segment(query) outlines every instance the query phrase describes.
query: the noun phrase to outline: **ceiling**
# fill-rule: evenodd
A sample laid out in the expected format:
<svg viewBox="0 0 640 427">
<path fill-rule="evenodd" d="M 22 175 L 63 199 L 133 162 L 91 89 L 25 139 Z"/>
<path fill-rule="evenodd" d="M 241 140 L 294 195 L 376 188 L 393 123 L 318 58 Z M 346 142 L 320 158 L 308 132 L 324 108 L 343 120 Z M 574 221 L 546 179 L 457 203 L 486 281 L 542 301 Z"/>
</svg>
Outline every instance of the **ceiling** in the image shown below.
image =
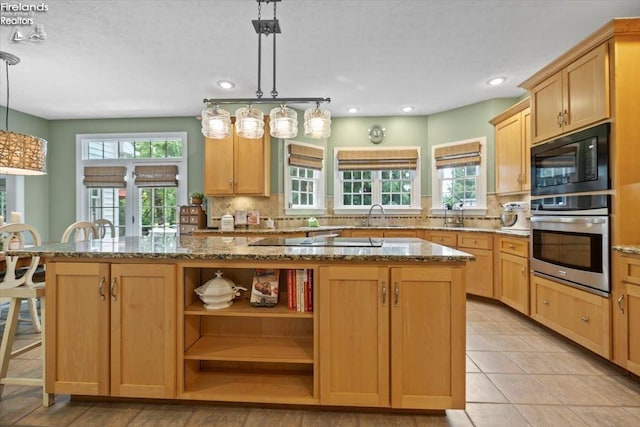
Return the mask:
<svg viewBox="0 0 640 427">
<path fill-rule="evenodd" d="M 282 31 L 277 40 L 277 88 L 281 97 L 331 97 L 328 107 L 334 116 L 347 116 L 346 107 L 355 106 L 361 110 L 355 116 L 401 115 L 400 106 L 415 106 L 414 115 L 427 115 L 493 98 L 520 96 L 525 92 L 517 85 L 614 17 L 640 16 L 640 0 L 386 0 L 284 0 L 276 5 Z M 20 3 L 48 5 L 48 11 L 32 13 L 34 24 L 43 24 L 48 39 L 38 43 L 9 41 L 15 27 L 28 35 L 36 26 L 0 26 L 0 49 L 21 57 L 21 63 L 10 68 L 10 108 L 48 119 L 198 116 L 204 97 L 253 98 L 257 87 L 257 36 L 250 21 L 258 17 L 256 0 L 47 0 Z M 267 97 L 272 87 L 272 36 L 263 43 L 262 88 Z M 0 104 L 7 105 L 4 66 L 0 74 Z M 495 76 L 507 76 L 506 84 L 490 88 L 485 82 Z M 232 80 L 237 86 L 230 91 L 217 87 L 218 80 Z M 272 18 L 273 5 L 263 5 L 262 17 Z"/>
</svg>

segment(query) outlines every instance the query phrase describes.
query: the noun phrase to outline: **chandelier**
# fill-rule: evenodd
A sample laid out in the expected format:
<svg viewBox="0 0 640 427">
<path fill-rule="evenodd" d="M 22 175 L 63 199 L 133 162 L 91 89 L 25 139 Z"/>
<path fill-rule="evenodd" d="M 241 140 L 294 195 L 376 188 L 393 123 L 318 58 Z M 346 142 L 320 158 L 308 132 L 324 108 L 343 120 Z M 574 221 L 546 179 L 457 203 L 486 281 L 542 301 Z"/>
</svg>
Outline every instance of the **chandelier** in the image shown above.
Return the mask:
<svg viewBox="0 0 640 427">
<path fill-rule="evenodd" d="M 47 141 L 43 139 L 33 136 L 9 131 L 9 73 L 8 71 L 9 65 L 17 65 L 21 60 L 16 56 L 9 53 L 0 51 L 0 58 L 5 62 L 7 95 L 5 123 L 6 130 L 0 130 L 0 174 L 27 175 L 41 175 L 46 174 L 46 161 Z"/>
<path fill-rule="evenodd" d="M 245 98 L 225 99 L 204 99 L 205 107 L 201 114 L 202 120 L 202 133 L 207 137 L 215 139 L 223 139 L 231 136 L 231 118 L 230 113 L 219 106 L 225 104 L 246 104 L 246 107 L 239 108 L 235 113 L 236 134 L 245 138 L 261 138 L 264 134 L 264 113 L 253 106 L 255 104 L 280 104 L 272 109 L 269 115 L 270 119 L 270 135 L 276 138 L 288 139 L 297 137 L 298 127 L 297 113 L 286 104 L 315 104 L 315 106 L 306 110 L 304 114 L 304 136 L 314 139 L 327 139 L 331 133 L 331 112 L 320 107 L 320 103 L 329 103 L 331 98 L 278 98 L 278 93 L 276 89 L 276 35 L 282 33 L 276 14 L 276 4 L 282 0 L 255 0 L 258 4 L 258 19 L 252 21 L 255 30 L 258 35 L 258 84 L 254 99 Z M 271 98 L 262 98 L 263 94 L 261 87 L 261 64 L 262 38 L 270 35 L 273 39 L 273 87 L 270 93 Z M 273 3 L 273 19 L 262 19 L 261 14 L 262 3 Z"/>
</svg>

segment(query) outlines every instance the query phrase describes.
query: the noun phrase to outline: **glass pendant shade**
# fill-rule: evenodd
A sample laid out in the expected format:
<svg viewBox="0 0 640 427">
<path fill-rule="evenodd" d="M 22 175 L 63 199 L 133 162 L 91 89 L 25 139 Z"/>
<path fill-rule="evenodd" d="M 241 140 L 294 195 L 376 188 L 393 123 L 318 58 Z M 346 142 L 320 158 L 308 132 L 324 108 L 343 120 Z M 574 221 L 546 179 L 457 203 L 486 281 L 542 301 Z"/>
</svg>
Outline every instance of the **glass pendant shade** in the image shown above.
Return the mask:
<svg viewBox="0 0 640 427">
<path fill-rule="evenodd" d="M 319 108 L 317 107 L 306 109 L 304 116 L 305 123 L 304 121 L 305 136 L 314 139 L 326 139 L 330 137 L 331 133 L 331 114 L 329 110 Z"/>
<path fill-rule="evenodd" d="M 231 136 L 231 120 L 229 112 L 216 106 L 217 107 L 208 107 L 203 110 L 201 115 L 202 119 L 202 132 L 204 136 L 215 139 L 224 139 Z"/>
<path fill-rule="evenodd" d="M 0 130 L 0 174 L 25 175 L 41 175 L 46 174 L 46 163 L 47 141 L 34 136 Z"/>
<path fill-rule="evenodd" d="M 264 134 L 264 114 L 259 110 L 250 106 L 236 110 L 236 132 L 238 136 L 250 139 L 262 138 Z"/>
<path fill-rule="evenodd" d="M 283 105 L 283 106 L 272 109 L 270 113 L 270 133 L 272 137 L 285 139 L 296 138 L 298 131 L 297 113 L 293 110 Z"/>
</svg>

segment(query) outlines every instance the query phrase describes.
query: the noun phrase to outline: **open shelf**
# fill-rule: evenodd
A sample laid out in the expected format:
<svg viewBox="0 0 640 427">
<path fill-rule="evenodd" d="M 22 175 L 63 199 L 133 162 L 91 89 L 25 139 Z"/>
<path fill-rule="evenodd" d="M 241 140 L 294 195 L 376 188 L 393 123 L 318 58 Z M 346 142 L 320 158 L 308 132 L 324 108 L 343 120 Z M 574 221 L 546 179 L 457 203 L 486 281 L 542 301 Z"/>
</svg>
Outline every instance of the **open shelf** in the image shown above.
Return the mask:
<svg viewBox="0 0 640 427">
<path fill-rule="evenodd" d="M 214 310 L 206 309 L 200 300 L 196 300 L 184 310 L 184 315 L 213 316 L 231 316 L 254 317 L 278 317 L 301 318 L 313 318 L 313 312 L 298 312 L 287 308 L 286 303 L 280 303 L 273 307 L 255 307 L 250 304 L 248 300 L 236 300 L 230 307 Z M 286 301 L 287 293 L 281 295 L 282 301 Z"/>
<path fill-rule="evenodd" d="M 203 336 L 194 343 L 186 352 L 184 356 L 185 360 L 208 360 L 254 362 L 278 362 L 308 364 L 313 364 L 313 339 L 309 337 L 270 337 L 242 336 Z"/>
<path fill-rule="evenodd" d="M 223 372 L 216 370 L 201 370 L 192 382 L 186 382 L 183 397 L 189 399 L 200 399 L 213 400 L 217 398 L 226 401 L 298 404 L 317 404 L 318 400 L 313 397 L 313 375 L 302 373 L 285 373 L 271 372 L 267 373 L 245 372 Z"/>
</svg>

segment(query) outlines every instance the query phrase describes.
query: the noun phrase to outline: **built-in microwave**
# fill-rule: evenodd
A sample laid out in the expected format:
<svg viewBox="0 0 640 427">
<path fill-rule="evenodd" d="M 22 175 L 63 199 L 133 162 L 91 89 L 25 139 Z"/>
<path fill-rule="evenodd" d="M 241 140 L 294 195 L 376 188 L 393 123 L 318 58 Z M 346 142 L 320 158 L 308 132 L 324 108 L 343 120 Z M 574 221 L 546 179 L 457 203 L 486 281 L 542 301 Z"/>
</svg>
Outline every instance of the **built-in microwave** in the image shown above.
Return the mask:
<svg viewBox="0 0 640 427">
<path fill-rule="evenodd" d="M 610 189 L 609 166 L 609 123 L 605 123 L 531 148 L 531 192 L 533 196 L 542 195 L 590 192 Z"/>
</svg>

